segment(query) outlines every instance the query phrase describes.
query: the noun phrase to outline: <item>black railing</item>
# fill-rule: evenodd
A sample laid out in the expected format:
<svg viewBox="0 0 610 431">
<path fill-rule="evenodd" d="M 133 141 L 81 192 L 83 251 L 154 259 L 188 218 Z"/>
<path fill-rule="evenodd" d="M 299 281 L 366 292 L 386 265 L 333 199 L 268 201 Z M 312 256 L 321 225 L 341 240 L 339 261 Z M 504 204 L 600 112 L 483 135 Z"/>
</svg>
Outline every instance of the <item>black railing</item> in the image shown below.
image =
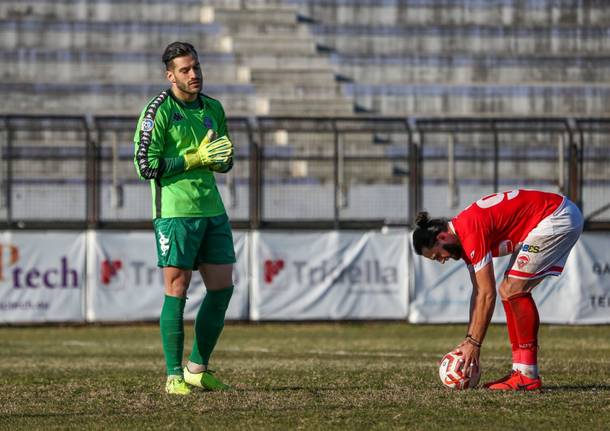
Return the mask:
<svg viewBox="0 0 610 431">
<path fill-rule="evenodd" d="M 229 129 L 236 147 L 236 164 L 231 174 L 218 176 L 217 181 L 234 226 L 244 228 L 318 228 L 323 229 L 372 228 L 409 225 L 419 210 L 426 209 L 434 215 L 450 216 L 482 195 L 516 187 L 539 188 L 566 194 L 582 208 L 589 229 L 610 229 L 610 118 L 427 118 L 348 117 L 344 118 L 242 117 L 229 119 Z M 133 162 L 133 140 L 136 118 L 104 116 L 52 116 L 0 115 L 0 228 L 149 228 L 151 214 L 149 185 L 137 178 Z"/>
</svg>

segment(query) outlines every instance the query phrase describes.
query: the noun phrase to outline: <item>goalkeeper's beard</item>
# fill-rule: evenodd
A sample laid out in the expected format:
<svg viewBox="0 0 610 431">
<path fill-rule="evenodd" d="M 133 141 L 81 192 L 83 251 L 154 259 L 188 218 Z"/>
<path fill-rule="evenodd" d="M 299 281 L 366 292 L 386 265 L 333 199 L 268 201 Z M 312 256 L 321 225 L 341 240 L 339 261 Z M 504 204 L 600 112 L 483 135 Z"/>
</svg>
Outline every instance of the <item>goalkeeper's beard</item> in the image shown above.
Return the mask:
<svg viewBox="0 0 610 431">
<path fill-rule="evenodd" d="M 200 80 L 198 81 L 190 84 L 187 82 L 176 81 L 176 85 L 180 91 L 181 91 L 187 94 L 194 95 L 198 94 L 201 90 L 201 82 Z"/>
</svg>

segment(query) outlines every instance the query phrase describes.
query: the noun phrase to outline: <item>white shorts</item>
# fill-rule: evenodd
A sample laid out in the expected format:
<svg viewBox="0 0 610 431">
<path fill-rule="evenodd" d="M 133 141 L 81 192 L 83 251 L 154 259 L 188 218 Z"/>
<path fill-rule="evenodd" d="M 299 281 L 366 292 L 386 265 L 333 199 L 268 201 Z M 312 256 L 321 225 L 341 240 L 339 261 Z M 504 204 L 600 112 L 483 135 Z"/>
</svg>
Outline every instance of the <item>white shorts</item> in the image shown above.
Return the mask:
<svg viewBox="0 0 610 431">
<path fill-rule="evenodd" d="M 565 198 L 559 207 L 549 216 L 544 219 L 528 234 L 523 243 L 519 244 L 512 256 L 505 276 L 521 279 L 536 279 L 550 275 L 560 275 L 564 267 L 570 252 L 583 231 L 584 220 L 581 212 L 574 203 Z"/>
</svg>

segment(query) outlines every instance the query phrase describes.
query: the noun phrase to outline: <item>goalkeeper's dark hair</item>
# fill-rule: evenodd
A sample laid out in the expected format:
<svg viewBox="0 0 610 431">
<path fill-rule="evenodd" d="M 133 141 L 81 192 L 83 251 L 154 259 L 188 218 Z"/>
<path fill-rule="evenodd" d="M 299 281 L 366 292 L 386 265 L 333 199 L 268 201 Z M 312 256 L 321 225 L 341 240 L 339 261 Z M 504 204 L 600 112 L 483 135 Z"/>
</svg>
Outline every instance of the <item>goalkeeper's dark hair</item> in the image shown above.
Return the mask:
<svg viewBox="0 0 610 431">
<path fill-rule="evenodd" d="M 412 236 L 413 246 L 415 251 L 418 255 L 422 255 L 422 248 L 432 248 L 435 244 L 439 233 L 444 232 L 448 230 L 448 220 L 444 218 L 430 219 L 427 212 L 420 212 L 416 215 L 414 230 Z"/>
<path fill-rule="evenodd" d="M 167 71 L 168 69 L 169 71 L 170 65 L 174 58 L 185 56 L 189 55 L 198 60 L 198 55 L 193 45 L 189 43 L 177 41 L 169 44 L 166 48 L 162 56 L 162 60 L 165 65 Z"/>
</svg>

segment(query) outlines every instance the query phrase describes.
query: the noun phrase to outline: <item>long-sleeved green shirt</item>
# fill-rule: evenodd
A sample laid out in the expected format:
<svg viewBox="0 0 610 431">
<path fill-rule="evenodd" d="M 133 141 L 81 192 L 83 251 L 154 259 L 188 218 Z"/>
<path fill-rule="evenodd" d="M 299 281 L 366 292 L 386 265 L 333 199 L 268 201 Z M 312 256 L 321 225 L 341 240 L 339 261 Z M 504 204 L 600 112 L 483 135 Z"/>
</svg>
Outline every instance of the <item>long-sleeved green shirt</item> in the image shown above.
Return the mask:
<svg viewBox="0 0 610 431">
<path fill-rule="evenodd" d="M 220 102 L 201 93 L 194 102 L 186 103 L 176 98 L 170 90 L 165 90 L 151 100 L 143 110 L 140 116 L 134 138 L 135 148 L 134 162 L 140 179 L 150 180 L 152 191 L 153 218 L 186 217 L 211 217 L 224 214 L 225 210 L 221 197 L 216 186 L 214 175 L 209 169 L 202 167 L 185 171 L 184 156 L 186 152 L 197 148 L 209 129 L 215 130 L 217 138 L 228 134 L 224 110 Z"/>
</svg>

